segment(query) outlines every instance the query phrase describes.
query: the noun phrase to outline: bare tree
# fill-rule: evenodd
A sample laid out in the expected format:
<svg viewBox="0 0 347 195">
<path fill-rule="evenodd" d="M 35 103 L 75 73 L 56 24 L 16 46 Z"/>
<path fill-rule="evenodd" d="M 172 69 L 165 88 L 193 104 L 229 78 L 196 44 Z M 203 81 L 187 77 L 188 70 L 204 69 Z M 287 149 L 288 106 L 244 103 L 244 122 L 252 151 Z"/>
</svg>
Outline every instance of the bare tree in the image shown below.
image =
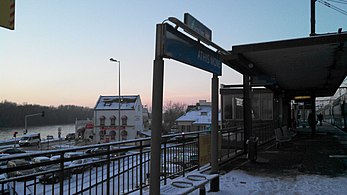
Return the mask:
<svg viewBox="0 0 347 195">
<path fill-rule="evenodd" d="M 175 120 L 184 114 L 185 112 L 186 106 L 187 108 L 186 104 L 181 103 L 177 102 L 167 101 L 164 106 L 163 121 L 163 133 L 166 134 L 169 132 L 174 125 L 175 124 Z"/>
</svg>

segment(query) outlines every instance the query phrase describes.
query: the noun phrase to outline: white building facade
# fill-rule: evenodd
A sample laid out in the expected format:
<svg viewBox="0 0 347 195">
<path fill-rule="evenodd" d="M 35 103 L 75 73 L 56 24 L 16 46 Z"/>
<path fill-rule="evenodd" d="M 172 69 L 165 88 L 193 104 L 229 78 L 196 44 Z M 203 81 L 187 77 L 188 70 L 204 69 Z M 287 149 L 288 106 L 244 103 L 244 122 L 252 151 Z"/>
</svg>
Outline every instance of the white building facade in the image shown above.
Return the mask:
<svg viewBox="0 0 347 195">
<path fill-rule="evenodd" d="M 98 100 L 94 109 L 94 123 L 95 139 L 95 143 L 105 143 L 117 141 L 121 140 L 128 140 L 137 138 L 138 132 L 143 131 L 144 127 L 143 112 L 143 108 L 139 94 L 132 96 L 112 96 L 100 96 Z"/>
<path fill-rule="evenodd" d="M 175 121 L 177 126 L 177 133 L 182 132 L 190 132 L 199 131 L 210 130 L 211 126 L 211 121 L 212 109 L 211 102 L 207 102 L 206 100 L 199 100 L 199 104 L 198 102 L 196 106 L 190 106 L 190 110 Z M 218 113 L 218 122 L 220 126 L 220 113 Z"/>
</svg>

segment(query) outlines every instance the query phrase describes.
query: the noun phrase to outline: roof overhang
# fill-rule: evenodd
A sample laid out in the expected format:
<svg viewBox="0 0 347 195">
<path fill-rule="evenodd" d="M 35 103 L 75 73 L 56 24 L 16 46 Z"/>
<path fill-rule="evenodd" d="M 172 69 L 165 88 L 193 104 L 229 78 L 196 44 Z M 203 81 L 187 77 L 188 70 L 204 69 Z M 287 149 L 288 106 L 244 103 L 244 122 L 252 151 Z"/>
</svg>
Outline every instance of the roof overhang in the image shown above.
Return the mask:
<svg viewBox="0 0 347 195">
<path fill-rule="evenodd" d="M 279 90 L 290 97 L 308 95 L 315 97 L 333 96 L 336 91 L 346 76 L 347 70 L 347 51 L 346 47 L 347 37 L 347 33 L 336 33 L 296 39 L 269 42 L 234 46 L 228 55 L 223 55 L 223 63 L 241 73 L 255 77 L 269 78 L 266 81 L 271 81 L 266 87 Z"/>
</svg>

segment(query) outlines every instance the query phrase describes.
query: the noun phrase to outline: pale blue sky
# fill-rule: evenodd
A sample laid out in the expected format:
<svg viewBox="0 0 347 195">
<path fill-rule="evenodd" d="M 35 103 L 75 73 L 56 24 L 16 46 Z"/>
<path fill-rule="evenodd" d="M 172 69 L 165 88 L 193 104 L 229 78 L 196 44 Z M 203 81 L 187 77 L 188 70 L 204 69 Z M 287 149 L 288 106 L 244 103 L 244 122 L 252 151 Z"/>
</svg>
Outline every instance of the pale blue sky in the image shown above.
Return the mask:
<svg viewBox="0 0 347 195">
<path fill-rule="evenodd" d="M 303 37 L 307 37 L 310 32 L 310 0 L 240 0 L 200 1 L 196 0 L 184 1 L 168 1 L 112 0 L 16 0 L 16 22 L 14 32 L 0 27 L 0 101 L 6 100 L 14 102 L 57 106 L 63 104 L 72 104 L 93 107 L 100 95 L 109 95 L 118 94 L 118 64 L 109 62 L 110 57 L 121 60 L 121 93 L 125 95 L 140 94 L 143 104 L 150 105 L 152 90 L 152 71 L 154 55 L 155 31 L 156 24 L 161 22 L 171 16 L 183 20 L 183 13 L 188 12 L 202 22 L 212 30 L 212 40 L 225 49 L 230 49 L 233 45 Z M 210 90 L 211 74 L 172 60 L 165 60 L 165 78 L 164 99 L 189 104 L 194 104 L 200 99 L 210 100 Z M 317 33 L 336 32 L 338 28 L 347 29 L 347 16 L 326 7 L 316 2 Z M 238 84 L 242 82 L 241 76 L 223 65 L 223 74 L 220 78 L 220 84 Z M 343 4 L 333 4 L 343 9 L 347 11 L 347 6 Z"/>
</svg>

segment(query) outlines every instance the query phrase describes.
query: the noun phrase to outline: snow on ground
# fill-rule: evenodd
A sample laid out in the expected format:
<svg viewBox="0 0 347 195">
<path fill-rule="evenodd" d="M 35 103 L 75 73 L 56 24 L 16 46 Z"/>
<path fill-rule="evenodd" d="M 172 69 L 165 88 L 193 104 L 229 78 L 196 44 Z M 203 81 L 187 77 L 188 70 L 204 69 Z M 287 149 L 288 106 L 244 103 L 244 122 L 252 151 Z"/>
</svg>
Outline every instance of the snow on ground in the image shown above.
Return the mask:
<svg viewBox="0 0 347 195">
<path fill-rule="evenodd" d="M 235 195 L 250 194 L 286 194 L 290 195 L 295 194 L 316 194 L 320 194 L 325 195 L 329 194 L 334 195 L 347 195 L 347 175 L 338 177 L 330 177 L 318 175 L 306 175 L 294 172 L 288 176 L 288 174 L 285 176 L 271 176 L 273 177 L 257 175 L 257 176 L 251 175 L 244 171 L 240 170 L 233 170 L 223 175 L 221 175 L 220 180 L 220 192 L 209 192 L 206 194 L 213 195 L 227 195 L 231 194 Z M 196 195 L 200 193 L 198 191 L 194 191 L 192 194 Z M 209 190 L 209 184 L 206 185 L 207 191 Z"/>
</svg>

